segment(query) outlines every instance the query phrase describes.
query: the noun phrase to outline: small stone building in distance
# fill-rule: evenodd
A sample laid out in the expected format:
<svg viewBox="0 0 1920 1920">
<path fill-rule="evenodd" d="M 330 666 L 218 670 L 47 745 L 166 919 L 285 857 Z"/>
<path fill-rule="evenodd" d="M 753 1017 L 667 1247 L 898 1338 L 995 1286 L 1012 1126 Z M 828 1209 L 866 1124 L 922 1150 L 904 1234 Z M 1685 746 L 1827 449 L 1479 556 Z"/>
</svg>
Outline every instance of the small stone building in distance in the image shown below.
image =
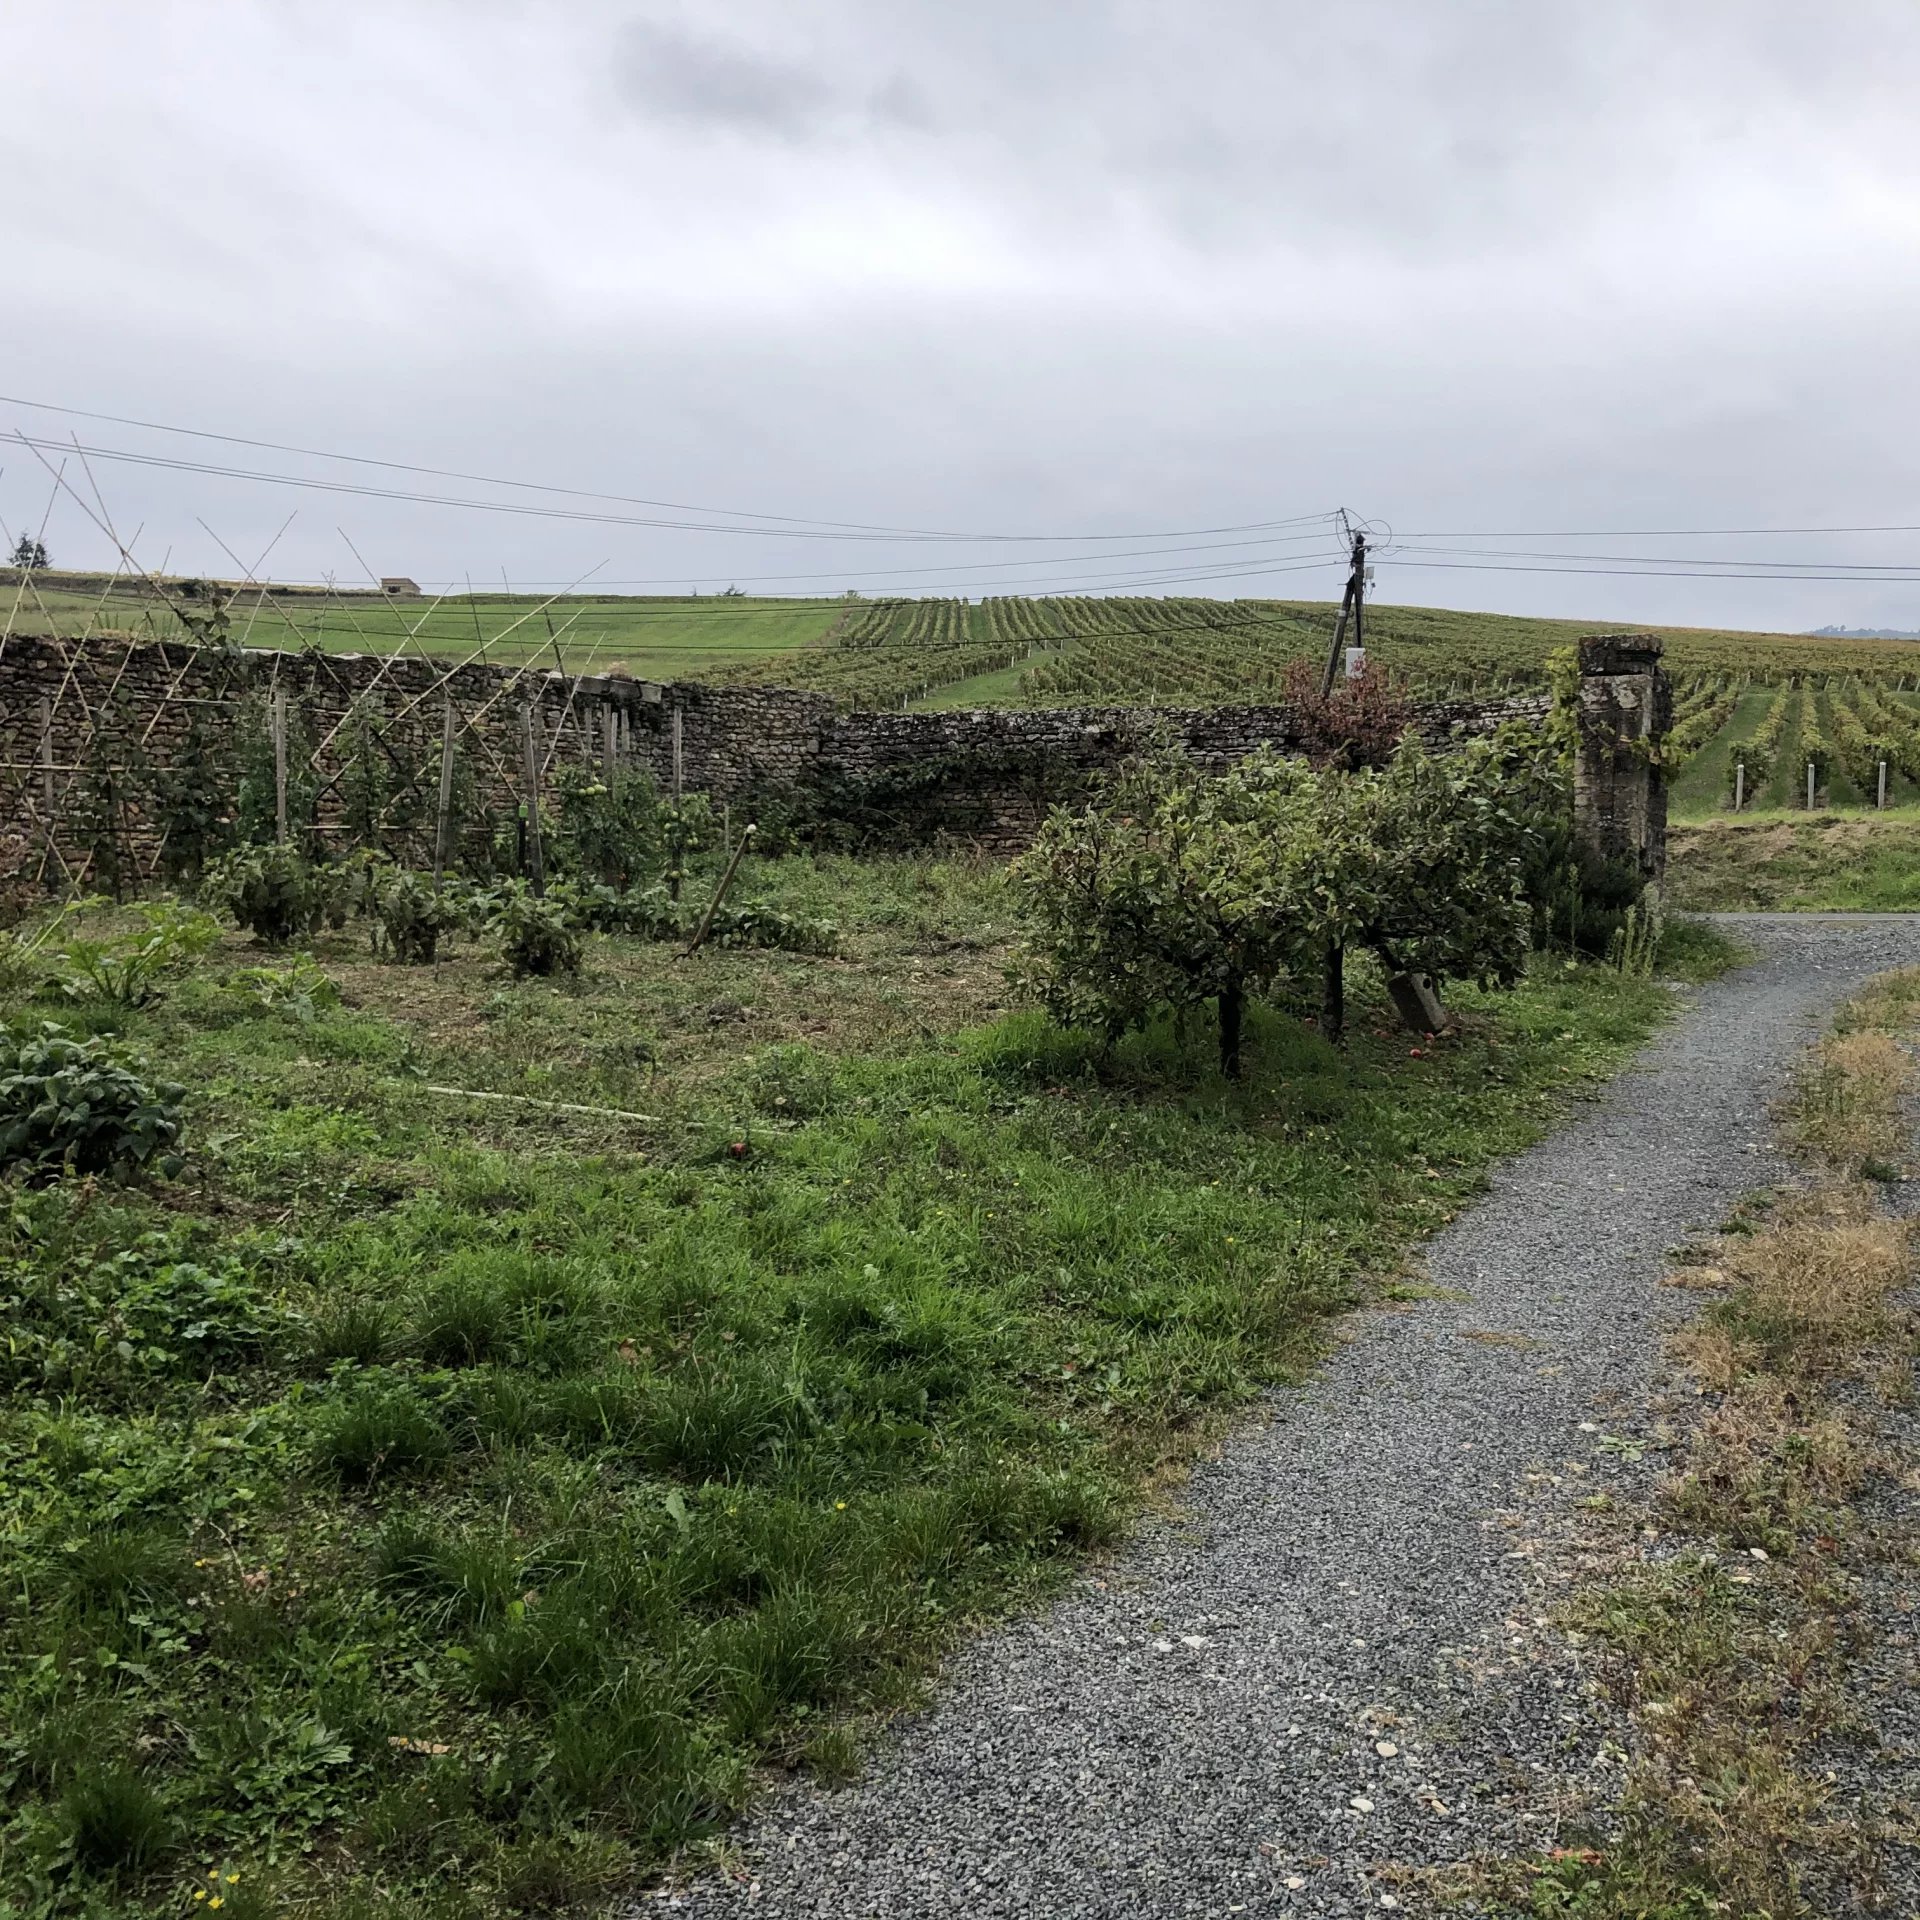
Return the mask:
<svg viewBox="0 0 1920 1920">
<path fill-rule="evenodd" d="M 379 583 L 382 592 L 393 597 L 421 597 L 421 590 L 417 582 L 405 576 L 382 577 Z"/>
</svg>

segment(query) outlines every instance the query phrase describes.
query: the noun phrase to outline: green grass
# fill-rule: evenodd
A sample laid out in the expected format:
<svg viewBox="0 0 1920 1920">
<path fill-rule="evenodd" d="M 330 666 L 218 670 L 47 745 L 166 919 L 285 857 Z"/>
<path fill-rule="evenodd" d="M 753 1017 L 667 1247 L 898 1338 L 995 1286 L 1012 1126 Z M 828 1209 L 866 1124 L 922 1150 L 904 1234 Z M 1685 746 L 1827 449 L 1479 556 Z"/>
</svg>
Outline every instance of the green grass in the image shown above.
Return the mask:
<svg viewBox="0 0 1920 1920">
<path fill-rule="evenodd" d="M 345 936 L 319 950 L 342 1004 L 263 1003 L 257 955 L 232 938 L 144 1011 L 88 1010 L 191 1090 L 191 1154 L 179 1180 L 150 1190 L 4 1188 L 0 1290 L 9 1302 L 0 1421 L 0 1882 L 19 1915 L 178 1913 L 210 1872 L 235 1873 L 233 1911 L 471 1916 L 601 1907 L 631 1875 L 715 1828 L 766 1764 L 844 1773 L 860 1715 L 910 1697 L 934 1654 L 973 1622 L 1042 1593 L 1079 1556 L 1117 1537 L 1172 1464 L 1261 1389 L 1310 1365 L 1327 1315 L 1393 1279 L 1406 1251 L 1643 1039 L 1673 1002 L 1659 984 L 1549 960 L 1512 996 L 1458 992 L 1462 1032 L 1413 1053 L 1363 978 L 1349 1053 L 1275 1014 L 1257 1020 L 1245 1084 L 1217 1080 L 1205 1036 L 1139 1035 L 1112 1058 L 1004 1003 L 1009 908 L 998 871 L 969 863 L 828 861 L 764 866 L 754 884 L 843 923 L 845 959 L 598 943 L 579 985 L 512 984 L 468 951 L 429 971 L 380 967 Z M 619 1112 L 567 1113 L 433 1090 L 508 1091 Z"/>
<path fill-rule="evenodd" d="M 911 702 L 915 710 L 937 711 L 995 707 L 1020 704 L 1023 677 L 1030 669 L 1056 663 L 1065 657 L 1065 649 L 1039 652 L 1015 665 L 972 676 Z"/>
<path fill-rule="evenodd" d="M 838 602 L 770 600 L 746 597 L 655 598 L 574 595 L 544 607 L 541 596 L 462 592 L 458 597 L 395 601 L 368 594 L 275 596 L 270 604 L 242 595 L 230 609 L 233 636 L 255 646 L 379 654 L 416 651 L 449 661 L 472 656 L 507 665 L 540 658 L 574 672 L 624 669 L 635 677 L 660 681 L 708 678 L 818 642 L 845 610 Z M 164 603 L 126 593 L 109 598 L 45 588 L 23 600 L 14 618 L 15 632 L 71 635 L 101 628 L 163 638 L 180 638 L 185 630 Z M 13 602 L 13 589 L 0 589 L 0 626 Z"/>
<path fill-rule="evenodd" d="M 1677 819 L 1691 819 L 1727 810 L 1730 802 L 1729 749 L 1751 739 L 1777 693 L 1772 687 L 1754 687 L 1744 692 L 1726 726 L 1694 755 L 1670 782 L 1669 795 L 1670 817 Z"/>
<path fill-rule="evenodd" d="M 1881 814 L 1868 810 L 1817 810 L 1810 815 L 1800 808 L 1675 823 L 1669 838 L 1668 899 L 1673 906 L 1692 912 L 1782 910 L 1920 911 L 1920 822 L 1911 810 Z"/>
</svg>

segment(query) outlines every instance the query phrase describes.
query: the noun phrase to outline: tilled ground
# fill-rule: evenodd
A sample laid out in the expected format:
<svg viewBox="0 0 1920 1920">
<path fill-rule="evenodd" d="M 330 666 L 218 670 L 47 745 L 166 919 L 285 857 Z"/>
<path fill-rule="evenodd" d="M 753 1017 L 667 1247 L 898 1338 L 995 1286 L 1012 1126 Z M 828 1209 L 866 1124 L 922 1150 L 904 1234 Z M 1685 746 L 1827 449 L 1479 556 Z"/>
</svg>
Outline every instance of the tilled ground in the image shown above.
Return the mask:
<svg viewBox="0 0 1920 1920">
<path fill-rule="evenodd" d="M 1492 1193 L 1429 1246 L 1430 1300 L 1365 1317 L 1309 1386 L 1273 1396 L 1270 1420 L 1246 1428 L 1190 1481 L 1184 1522 L 1159 1527 L 1047 1612 L 984 1637 L 944 1675 L 937 1704 L 878 1743 L 861 1783 L 833 1792 L 807 1786 L 772 1795 L 738 1837 L 740 1871 L 646 1897 L 711 1915 L 746 1904 L 766 1914 L 910 1920 L 940 1916 L 1330 1916 L 1428 1908 L 1427 1870 L 1476 1857 L 1538 1853 L 1556 1842 L 1554 1807 L 1589 1790 L 1605 1800 L 1617 1735 L 1584 1693 L 1579 1652 L 1532 1628 L 1550 1593 L 1531 1545 L 1598 1488 L 1641 1481 L 1663 1324 L 1682 1307 L 1658 1286 L 1670 1245 L 1719 1223 L 1742 1195 L 1787 1177 L 1767 1138 L 1766 1110 L 1797 1050 L 1839 999 L 1875 972 L 1920 962 L 1920 925 L 1899 918 L 1756 916 L 1728 923 L 1759 952 L 1754 964 L 1698 994 L 1683 1018 L 1585 1112 L 1498 1175 Z"/>
</svg>

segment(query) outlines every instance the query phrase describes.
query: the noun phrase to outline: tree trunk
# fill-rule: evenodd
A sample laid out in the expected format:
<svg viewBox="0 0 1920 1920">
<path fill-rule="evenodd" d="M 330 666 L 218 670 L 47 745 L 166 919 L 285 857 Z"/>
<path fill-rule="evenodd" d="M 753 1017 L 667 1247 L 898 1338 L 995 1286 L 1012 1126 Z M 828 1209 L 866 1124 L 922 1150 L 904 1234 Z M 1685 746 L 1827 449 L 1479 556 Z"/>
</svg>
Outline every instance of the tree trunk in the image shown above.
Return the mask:
<svg viewBox="0 0 1920 1920">
<path fill-rule="evenodd" d="M 1228 1079 L 1239 1080 L 1241 1073 L 1244 995 L 1241 983 L 1236 979 L 1222 989 L 1218 997 L 1220 1032 L 1220 1057 L 1223 1072 Z"/>
<path fill-rule="evenodd" d="M 1343 1042 L 1345 1015 L 1344 980 L 1344 945 L 1338 938 L 1329 938 L 1325 948 L 1321 1013 L 1322 1032 L 1331 1044 L 1338 1045 Z"/>
</svg>

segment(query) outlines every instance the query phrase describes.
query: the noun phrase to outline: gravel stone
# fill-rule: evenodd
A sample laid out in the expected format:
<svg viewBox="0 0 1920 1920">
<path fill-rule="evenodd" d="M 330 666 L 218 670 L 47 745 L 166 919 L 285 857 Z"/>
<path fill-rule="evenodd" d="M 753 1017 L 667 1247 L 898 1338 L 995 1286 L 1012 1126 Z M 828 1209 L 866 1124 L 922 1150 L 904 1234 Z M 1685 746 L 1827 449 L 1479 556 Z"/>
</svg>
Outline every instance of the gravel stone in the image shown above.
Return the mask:
<svg viewBox="0 0 1920 1920">
<path fill-rule="evenodd" d="M 1311 1382 L 1270 1396 L 1270 1420 L 1248 1424 L 1191 1477 L 1181 1520 L 1157 1524 L 1045 1612 L 990 1632 L 948 1665 L 935 1704 L 880 1738 L 861 1781 L 833 1791 L 803 1784 L 771 1794 L 736 1835 L 742 1870 L 643 1896 L 635 1913 L 671 1908 L 843 1920 L 1011 1916 L 1140 1920 L 1239 1913 L 1279 1919 L 1434 1909 L 1418 1871 L 1477 1856 L 1536 1852 L 1555 1843 L 1560 1785 L 1604 1793 L 1618 1761 L 1598 1704 L 1583 1695 L 1578 1652 L 1540 1657 L 1545 1605 L 1527 1535 L 1598 1488 L 1645 1485 L 1661 1330 L 1683 1309 L 1659 1284 L 1668 1247 L 1719 1224 L 1742 1195 L 1790 1177 L 1768 1137 L 1767 1111 L 1795 1054 L 1843 996 L 1877 971 L 1920 963 L 1920 916 L 1754 915 L 1718 917 L 1757 957 L 1704 990 L 1638 1060 L 1549 1138 L 1499 1170 L 1486 1197 L 1428 1244 L 1431 1283 L 1466 1296 L 1365 1314 Z"/>
</svg>

